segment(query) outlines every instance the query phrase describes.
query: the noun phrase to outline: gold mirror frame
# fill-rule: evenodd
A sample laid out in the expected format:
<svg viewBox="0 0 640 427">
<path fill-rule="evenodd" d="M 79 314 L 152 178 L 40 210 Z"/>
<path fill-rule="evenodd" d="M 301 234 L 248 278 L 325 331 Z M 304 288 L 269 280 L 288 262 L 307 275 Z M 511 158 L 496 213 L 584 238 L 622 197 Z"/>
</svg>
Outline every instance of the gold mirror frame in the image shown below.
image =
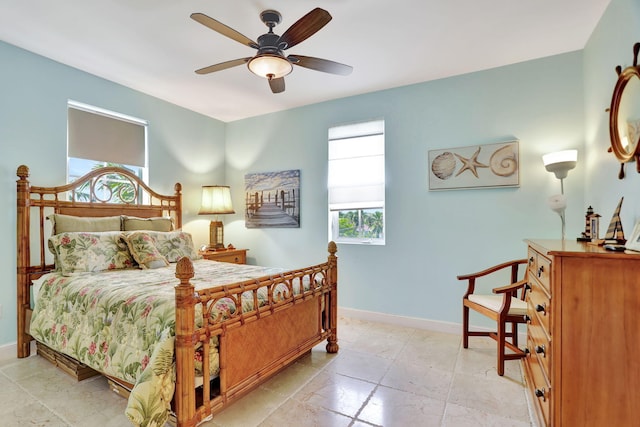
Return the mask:
<svg viewBox="0 0 640 427">
<path fill-rule="evenodd" d="M 620 125 L 628 124 L 627 117 L 621 117 L 621 107 L 624 94 L 629 103 L 629 96 L 633 95 L 635 98 L 630 101 L 640 103 L 640 91 L 636 90 L 637 93 L 631 93 L 627 90 L 625 94 L 625 90 L 637 85 L 640 89 L 640 66 L 638 66 L 638 54 L 640 51 L 640 43 L 636 43 L 633 48 L 634 56 L 633 65 L 628 67 L 623 70 L 621 66 L 616 66 L 616 71 L 618 75 L 618 79 L 614 89 L 610 108 L 609 125 L 611 145 L 610 152 L 613 152 L 617 159 L 621 162 L 621 166 L 618 178 L 623 179 L 625 175 L 624 170 L 625 163 L 636 160 L 636 169 L 640 174 L 640 135 L 635 135 L 634 141 L 624 142 L 625 137 L 621 134 Z M 636 78 L 637 83 L 628 84 L 635 81 Z M 620 123 L 621 119 L 625 121 Z"/>
</svg>

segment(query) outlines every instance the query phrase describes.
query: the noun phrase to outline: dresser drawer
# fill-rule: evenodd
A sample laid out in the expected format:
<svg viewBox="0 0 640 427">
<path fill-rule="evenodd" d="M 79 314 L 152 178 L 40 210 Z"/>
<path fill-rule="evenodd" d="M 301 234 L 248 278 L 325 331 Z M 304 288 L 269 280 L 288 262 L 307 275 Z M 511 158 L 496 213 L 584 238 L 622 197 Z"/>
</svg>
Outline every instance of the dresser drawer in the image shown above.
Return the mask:
<svg viewBox="0 0 640 427">
<path fill-rule="evenodd" d="M 537 279 L 542 286 L 550 293 L 551 291 L 550 282 L 551 260 L 547 258 L 530 247 L 528 248 L 528 263 L 529 277 L 533 277 Z"/>
<path fill-rule="evenodd" d="M 527 294 L 528 310 L 528 314 L 532 319 L 537 317 L 537 323 L 541 324 L 549 337 L 550 333 L 551 300 L 546 291 L 536 279 L 528 280 L 531 287 Z"/>
<path fill-rule="evenodd" d="M 240 264 L 244 264 L 245 262 L 244 257 L 240 254 L 227 254 L 229 255 L 219 256 L 213 259 L 216 261 L 223 262 Z"/>
<path fill-rule="evenodd" d="M 246 249 L 231 249 L 233 250 L 211 251 L 201 251 L 200 253 L 204 259 L 216 261 L 221 262 L 233 263 L 238 264 L 246 264 Z"/>
<path fill-rule="evenodd" d="M 547 377 L 544 372 L 544 369 L 540 362 L 540 358 L 534 353 L 530 353 L 524 360 L 524 364 L 526 375 L 527 386 L 532 396 L 533 404 L 537 412 L 544 421 L 544 425 L 550 426 L 550 412 L 551 388 Z M 527 348 L 532 348 L 536 345 L 529 336 L 527 343 Z"/>
<path fill-rule="evenodd" d="M 547 379 L 550 380 L 552 353 L 552 342 L 543 326 L 538 323 L 536 317 L 533 316 L 531 322 L 527 327 L 528 334 L 527 347 L 530 353 L 538 358 L 538 361 Z"/>
</svg>

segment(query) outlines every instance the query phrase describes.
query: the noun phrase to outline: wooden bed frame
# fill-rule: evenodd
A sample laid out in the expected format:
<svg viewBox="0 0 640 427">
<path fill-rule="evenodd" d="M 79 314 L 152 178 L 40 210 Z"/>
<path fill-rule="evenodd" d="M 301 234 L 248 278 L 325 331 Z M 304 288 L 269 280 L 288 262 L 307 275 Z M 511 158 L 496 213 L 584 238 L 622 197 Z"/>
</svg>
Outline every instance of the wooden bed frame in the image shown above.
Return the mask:
<svg viewBox="0 0 640 427">
<path fill-rule="evenodd" d="M 193 263 L 187 258 L 181 259 L 176 266 L 176 342 L 175 346 L 176 386 L 172 404 L 178 426 L 193 426 L 207 419 L 325 340 L 327 353 L 337 353 L 337 251 L 335 243 L 329 242 L 329 257 L 325 263 L 290 271 L 278 275 L 196 291 L 189 281 L 193 276 Z M 129 171 L 114 167 L 106 167 L 91 172 L 72 183 L 55 187 L 37 187 L 29 185 L 29 167 L 22 165 L 17 171 L 17 337 L 19 358 L 29 357 L 32 338 L 28 332 L 31 315 L 31 282 L 54 269 L 54 265 L 47 262 L 47 241 L 50 234 L 47 216 L 54 213 L 86 217 L 125 215 L 148 218 L 171 215 L 177 230 L 182 227 L 181 184 L 175 184 L 175 194 L 170 196 L 157 193 Z M 209 310 L 203 310 L 203 327 L 195 329 L 195 305 L 210 307 L 221 298 L 231 298 L 240 306 L 240 295 L 248 291 L 253 293 L 254 307 L 257 307 L 257 289 L 268 287 L 268 303 L 249 312 L 238 310 L 228 320 L 210 319 Z M 203 347 L 203 366 L 209 366 L 209 341 L 218 335 L 220 372 L 217 379 L 203 382 L 202 386 L 197 387 L 194 363 L 195 346 L 201 343 Z M 112 191 L 107 200 L 101 200 L 100 189 L 106 178 L 116 176 L 134 189 L 137 196 L 131 201 Z M 276 285 L 283 284 L 290 290 L 304 280 L 321 280 L 322 285 L 296 295 L 291 291 L 284 294 L 274 291 Z M 76 195 L 81 191 L 90 196 L 87 201 L 76 201 Z M 127 200 L 123 203 L 113 203 L 112 196 Z M 132 385 L 110 378 L 129 390 Z"/>
</svg>

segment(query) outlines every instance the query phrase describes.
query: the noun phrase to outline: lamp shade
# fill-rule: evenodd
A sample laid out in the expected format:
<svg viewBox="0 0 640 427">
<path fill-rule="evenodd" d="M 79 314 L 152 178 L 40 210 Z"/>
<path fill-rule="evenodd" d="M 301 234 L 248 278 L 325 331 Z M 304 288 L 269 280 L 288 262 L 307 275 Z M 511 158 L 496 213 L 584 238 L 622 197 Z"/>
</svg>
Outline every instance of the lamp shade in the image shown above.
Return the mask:
<svg viewBox="0 0 640 427">
<path fill-rule="evenodd" d="M 269 79 L 283 77 L 291 73 L 293 67 L 289 61 L 280 55 L 270 54 L 262 54 L 264 55 L 259 55 L 251 59 L 248 64 L 249 70 L 258 76 Z"/>
<path fill-rule="evenodd" d="M 555 152 L 543 155 L 543 162 L 547 171 L 554 173 L 557 179 L 563 179 L 567 177 L 568 171 L 576 167 L 577 161 L 577 150 L 566 150 L 564 151 Z"/>
<path fill-rule="evenodd" d="M 235 214 L 232 204 L 229 186 L 202 186 L 202 197 L 201 206 L 198 214 L 202 215 Z"/>
</svg>

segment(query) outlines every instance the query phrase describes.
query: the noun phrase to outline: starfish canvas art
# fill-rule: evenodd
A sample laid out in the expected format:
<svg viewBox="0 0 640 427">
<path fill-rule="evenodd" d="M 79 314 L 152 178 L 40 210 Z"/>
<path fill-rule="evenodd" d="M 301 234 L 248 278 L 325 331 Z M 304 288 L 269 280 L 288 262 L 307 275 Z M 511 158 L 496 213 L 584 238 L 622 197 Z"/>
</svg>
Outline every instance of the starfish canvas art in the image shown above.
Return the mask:
<svg viewBox="0 0 640 427">
<path fill-rule="evenodd" d="M 429 151 L 428 155 L 429 169 L 429 190 L 465 189 L 503 187 L 517 187 L 519 183 L 519 151 L 518 140 L 505 142 L 464 147 L 449 148 Z"/>
</svg>

